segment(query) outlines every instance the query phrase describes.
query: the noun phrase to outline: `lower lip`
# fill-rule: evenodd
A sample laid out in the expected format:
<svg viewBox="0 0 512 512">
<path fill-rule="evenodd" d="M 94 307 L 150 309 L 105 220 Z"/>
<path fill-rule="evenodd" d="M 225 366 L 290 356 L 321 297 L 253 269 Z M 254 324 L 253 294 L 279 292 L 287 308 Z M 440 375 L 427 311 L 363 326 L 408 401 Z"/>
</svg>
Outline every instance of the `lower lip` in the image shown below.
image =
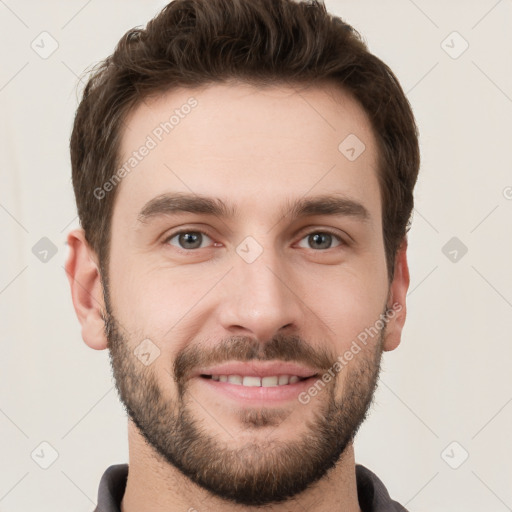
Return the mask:
<svg viewBox="0 0 512 512">
<path fill-rule="evenodd" d="M 217 395 L 222 394 L 232 399 L 249 404 L 262 405 L 267 405 L 273 402 L 282 402 L 298 399 L 298 395 L 312 385 L 316 378 L 315 376 L 295 383 L 279 386 L 266 387 L 260 386 L 245 386 L 226 382 L 216 381 L 208 378 L 198 377 L 197 379 L 210 389 L 214 391 Z"/>
</svg>

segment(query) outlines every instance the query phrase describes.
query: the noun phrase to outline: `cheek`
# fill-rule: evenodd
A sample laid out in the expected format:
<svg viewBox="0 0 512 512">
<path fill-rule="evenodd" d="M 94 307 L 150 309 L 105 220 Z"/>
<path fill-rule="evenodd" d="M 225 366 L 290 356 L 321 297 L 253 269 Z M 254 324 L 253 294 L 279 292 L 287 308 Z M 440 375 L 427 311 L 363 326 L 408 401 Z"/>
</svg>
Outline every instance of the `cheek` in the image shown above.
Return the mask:
<svg viewBox="0 0 512 512">
<path fill-rule="evenodd" d="M 178 304 L 174 296 L 180 294 L 180 285 L 173 280 L 170 274 L 163 269 L 149 268 L 140 262 L 118 259 L 116 266 L 112 269 L 111 292 L 114 299 L 114 303 L 118 310 L 119 315 L 123 315 L 127 323 L 143 320 L 145 325 L 150 324 L 145 319 L 150 320 L 154 315 L 159 316 L 165 311 L 172 316 L 174 308 L 170 308 L 170 304 Z"/>
<path fill-rule="evenodd" d="M 323 331 L 326 324 L 332 330 L 327 332 L 335 341 L 337 353 L 344 352 L 361 333 L 375 325 L 384 309 L 387 296 L 387 287 L 385 279 L 380 281 L 368 268 L 368 272 L 355 272 L 343 271 L 329 277 L 329 279 L 315 280 L 316 285 L 307 296 L 307 304 L 324 322 Z"/>
<path fill-rule="evenodd" d="M 153 340 L 167 357 L 180 349 L 182 345 L 199 334 L 202 323 L 197 316 L 205 313 L 203 298 L 219 278 L 216 272 L 208 272 L 198 275 L 196 269 L 171 268 L 167 266 L 157 265 L 147 266 L 143 270 L 142 265 L 134 264 L 130 271 L 119 272 L 111 286 L 116 292 L 113 304 L 116 315 L 129 331 Z"/>
</svg>

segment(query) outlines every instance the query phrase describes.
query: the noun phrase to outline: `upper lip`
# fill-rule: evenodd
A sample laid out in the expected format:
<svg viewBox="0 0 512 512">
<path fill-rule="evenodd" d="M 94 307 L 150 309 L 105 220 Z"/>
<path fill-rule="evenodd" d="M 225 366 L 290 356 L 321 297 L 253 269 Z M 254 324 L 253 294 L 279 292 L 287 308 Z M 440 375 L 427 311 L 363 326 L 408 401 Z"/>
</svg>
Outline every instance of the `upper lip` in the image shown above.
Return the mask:
<svg viewBox="0 0 512 512">
<path fill-rule="evenodd" d="M 230 362 L 215 366 L 199 369 L 194 376 L 207 375 L 229 375 L 256 376 L 260 377 L 286 375 L 295 375 L 299 377 L 305 378 L 313 376 L 319 373 L 317 370 L 289 362 L 273 361 L 275 362 Z"/>
</svg>

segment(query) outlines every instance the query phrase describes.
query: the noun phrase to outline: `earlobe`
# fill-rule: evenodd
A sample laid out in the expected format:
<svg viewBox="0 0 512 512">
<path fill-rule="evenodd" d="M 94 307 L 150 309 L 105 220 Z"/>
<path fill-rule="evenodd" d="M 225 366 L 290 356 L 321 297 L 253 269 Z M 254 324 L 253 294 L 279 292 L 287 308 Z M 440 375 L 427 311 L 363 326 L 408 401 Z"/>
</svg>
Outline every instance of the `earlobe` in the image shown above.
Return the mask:
<svg viewBox="0 0 512 512">
<path fill-rule="evenodd" d="M 388 315 L 389 321 L 387 322 L 385 338 L 383 342 L 383 351 L 389 351 L 396 349 L 400 343 L 402 330 L 405 323 L 406 315 L 406 297 L 410 282 L 409 270 L 407 260 L 407 239 L 405 238 L 396 254 L 394 276 L 390 285 L 388 301 Z"/>
<path fill-rule="evenodd" d="M 107 348 L 107 340 L 104 330 L 104 322 L 103 317 L 105 309 L 103 294 L 103 286 L 96 256 L 87 243 L 83 229 L 75 229 L 68 234 L 67 241 L 69 251 L 65 266 L 66 273 L 69 281 L 74 308 L 82 328 L 82 338 L 88 346 L 96 350 L 101 350 Z"/>
</svg>

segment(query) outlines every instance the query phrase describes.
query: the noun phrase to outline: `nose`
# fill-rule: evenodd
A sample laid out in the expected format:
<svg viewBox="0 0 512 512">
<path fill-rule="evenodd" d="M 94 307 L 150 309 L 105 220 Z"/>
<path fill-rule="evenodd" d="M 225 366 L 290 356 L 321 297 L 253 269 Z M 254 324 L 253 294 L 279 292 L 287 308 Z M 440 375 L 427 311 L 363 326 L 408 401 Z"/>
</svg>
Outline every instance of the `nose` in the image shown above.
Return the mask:
<svg viewBox="0 0 512 512">
<path fill-rule="evenodd" d="M 233 269 L 228 275 L 222 284 L 223 290 L 219 304 L 219 317 L 222 327 L 231 335 L 250 336 L 264 343 L 270 340 L 273 336 L 286 330 L 291 333 L 299 331 L 299 322 L 305 318 L 300 296 L 299 286 L 291 271 L 287 272 L 283 263 L 278 257 L 272 255 L 266 249 L 260 257 L 250 264 L 235 255 Z"/>
</svg>

